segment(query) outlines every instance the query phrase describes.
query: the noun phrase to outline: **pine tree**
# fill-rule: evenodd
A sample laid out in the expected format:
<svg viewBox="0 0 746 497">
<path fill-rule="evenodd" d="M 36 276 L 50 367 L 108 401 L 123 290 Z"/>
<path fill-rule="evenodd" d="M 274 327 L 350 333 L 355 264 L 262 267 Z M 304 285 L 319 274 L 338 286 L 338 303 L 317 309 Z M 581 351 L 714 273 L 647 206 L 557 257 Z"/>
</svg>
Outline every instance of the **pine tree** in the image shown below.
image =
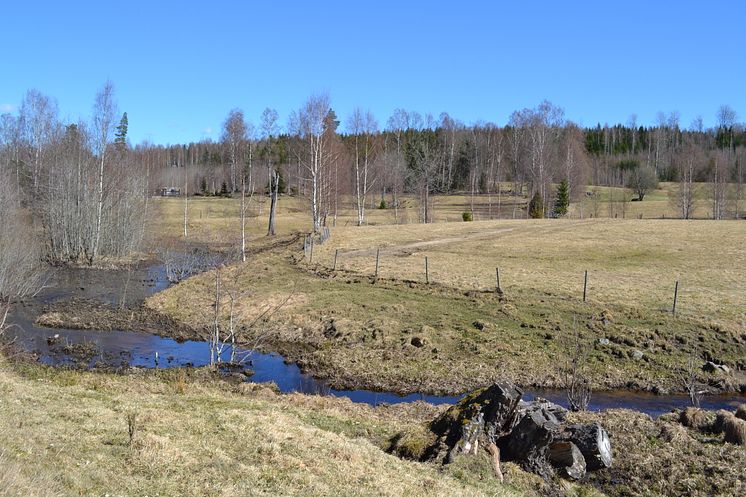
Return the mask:
<svg viewBox="0 0 746 497">
<path fill-rule="evenodd" d="M 128 128 L 128 117 L 126 112 L 124 112 L 121 119 L 119 124 L 116 128 L 115 138 L 114 142 L 117 150 L 122 151 L 126 148 L 126 144 Z"/>
<path fill-rule="evenodd" d="M 529 216 L 535 219 L 539 219 L 544 217 L 544 210 L 543 201 L 541 196 L 538 191 L 533 195 L 533 196 L 529 204 Z"/>
<path fill-rule="evenodd" d="M 566 180 L 562 180 L 558 187 L 557 194 L 555 201 L 554 210 L 554 217 L 561 217 L 566 215 L 568 211 L 569 203 L 569 188 L 568 184 Z"/>
</svg>

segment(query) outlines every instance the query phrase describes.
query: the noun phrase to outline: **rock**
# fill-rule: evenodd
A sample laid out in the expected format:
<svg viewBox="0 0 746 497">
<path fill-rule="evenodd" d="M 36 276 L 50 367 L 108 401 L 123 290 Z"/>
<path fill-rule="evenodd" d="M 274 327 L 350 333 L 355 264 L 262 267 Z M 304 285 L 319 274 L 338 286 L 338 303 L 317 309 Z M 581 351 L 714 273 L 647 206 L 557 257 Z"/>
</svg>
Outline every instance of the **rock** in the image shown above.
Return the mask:
<svg viewBox="0 0 746 497">
<path fill-rule="evenodd" d="M 631 357 L 635 360 L 641 360 L 644 358 L 644 354 L 642 351 L 638 350 L 633 350 Z"/>
<path fill-rule="evenodd" d="M 740 404 L 737 409 L 734 415 L 738 418 L 746 421 L 746 404 Z"/>
<path fill-rule="evenodd" d="M 482 322 L 477 320 L 472 323 L 475 328 L 480 331 L 482 331 L 485 329 L 486 325 Z"/>
<path fill-rule="evenodd" d="M 417 336 L 415 336 L 410 339 L 410 344 L 415 347 L 420 348 L 424 346 L 425 344 L 425 340 Z"/>
<path fill-rule="evenodd" d="M 730 373 L 730 368 L 725 365 L 717 364 L 711 361 L 707 361 L 702 368 L 703 371 L 713 373 L 722 373 L 726 374 Z"/>
<path fill-rule="evenodd" d="M 611 345 L 610 344 L 610 340 L 607 338 L 599 338 L 598 341 L 599 344 L 605 346 Z"/>
</svg>

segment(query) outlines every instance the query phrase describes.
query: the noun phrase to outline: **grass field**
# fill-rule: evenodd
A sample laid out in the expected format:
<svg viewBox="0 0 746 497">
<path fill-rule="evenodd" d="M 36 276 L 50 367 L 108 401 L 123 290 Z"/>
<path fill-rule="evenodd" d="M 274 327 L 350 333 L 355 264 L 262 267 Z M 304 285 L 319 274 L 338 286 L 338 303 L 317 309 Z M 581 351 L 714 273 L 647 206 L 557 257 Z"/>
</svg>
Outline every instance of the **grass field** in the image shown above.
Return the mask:
<svg viewBox="0 0 746 497">
<path fill-rule="evenodd" d="M 357 387 L 404 392 L 460 393 L 503 377 L 527 386 L 560 387 L 572 337 L 577 332 L 590 351 L 588 367 L 594 388 L 681 389 L 680 372 L 692 354 L 729 364 L 736 372 L 719 380 L 723 388 L 742 388 L 746 339 L 743 334 L 742 254 L 738 247 L 743 231 L 735 222 L 627 221 L 613 220 L 550 220 L 542 221 L 501 221 L 423 225 L 336 228 L 328 242 L 315 249 L 313 265 L 305 261 L 299 246 L 253 255 L 248 262 L 221 270 L 222 285 L 242 289 L 235 310 L 242 324 L 250 323 L 261 311 L 285 303 L 260 330 L 246 330 L 243 339 L 249 343 L 260 338 L 265 348 L 280 351 L 338 387 Z M 214 306 L 214 271 L 190 279 L 149 299 L 148 305 L 198 329 L 210 330 Z M 682 278 L 679 312 L 673 316 L 669 310 L 676 278 Z M 494 293 L 494 265 L 501 265 L 503 296 Z M 583 270 L 590 267 L 589 300 L 582 302 Z M 373 278 L 376 248 L 383 246 L 379 280 Z M 434 284 L 424 283 L 424 255 L 429 256 Z M 343 247 L 336 272 L 331 270 L 335 247 Z M 707 251 L 707 238 L 717 236 L 721 239 L 717 249 Z M 663 246 L 675 235 L 683 246 Z M 228 301 L 223 299 L 223 320 L 227 322 Z M 677 226 L 698 228 L 677 235 Z M 259 246 L 269 239 L 261 236 L 251 243 Z M 686 281 L 679 275 L 685 266 L 688 272 Z"/>
<path fill-rule="evenodd" d="M 130 496 L 343 495 L 432 496 L 504 496 L 535 495 L 524 483 L 532 479 L 513 466 L 507 476 L 525 490 L 510 485 L 498 486 L 492 479 L 484 481 L 469 473 L 401 460 L 380 450 L 401 429 L 434 416 L 434 408 L 425 405 L 373 408 L 333 398 L 297 395 L 279 396 L 263 386 L 216 381 L 207 371 L 174 371 L 120 375 L 55 370 L 33 364 L 12 366 L 0 358 L 0 495 L 11 497 L 89 495 Z M 127 413 L 135 414 L 134 435 L 130 444 Z"/>
<path fill-rule="evenodd" d="M 337 267 L 369 275 L 375 272 L 376 251 L 380 248 L 380 275 L 384 277 L 425 281 L 424 258 L 428 257 L 430 280 L 461 289 L 488 289 L 496 286 L 495 267 L 501 268 L 501 286 L 506 293 L 531 289 L 575 299 L 582 299 L 585 270 L 589 272 L 588 298 L 601 305 L 621 305 L 659 313 L 672 308 L 675 282 L 680 281 L 677 311 L 684 316 L 703 317 L 736 333 L 746 322 L 746 223 L 737 221 L 625 220 L 593 219 L 589 220 L 513 220 L 447 224 L 337 228 L 329 242 L 314 248 L 316 263 L 331 267 L 338 249 Z"/>
<path fill-rule="evenodd" d="M 674 219 L 680 216 L 671 199 L 679 186 L 674 183 L 661 183 L 659 189 L 649 192 L 643 202 L 631 201 L 637 196 L 627 189 L 606 187 L 587 187 L 588 195 L 570 204 L 568 219 L 602 218 L 629 219 Z M 189 236 L 192 240 L 219 245 L 234 244 L 240 240 L 240 203 L 239 198 L 189 197 L 187 213 Z M 467 194 L 433 195 L 431 214 L 434 223 L 460 223 L 464 212 L 473 210 L 473 218 L 477 221 L 504 219 L 525 219 L 527 199 L 523 196 L 515 197 L 505 193 L 498 198 L 497 194 L 471 196 Z M 183 238 L 184 199 L 154 197 L 151 205 L 154 213 L 150 232 L 154 243 Z M 367 225 L 416 224 L 421 220 L 420 203 L 417 197 L 403 196 L 396 212 L 393 208 L 379 209 L 380 197 L 371 194 L 367 203 L 366 220 Z M 300 197 L 280 196 L 278 205 L 277 230 L 279 234 L 311 230 L 311 221 L 308 200 Z M 266 235 L 269 202 L 267 196 L 257 195 L 248 202 L 246 227 L 251 235 Z M 342 228 L 356 226 L 358 217 L 351 197 L 342 197 L 340 201 L 335 220 L 333 211 L 328 220 L 329 226 Z M 698 184 L 693 217 L 700 219 L 710 218 L 710 205 L 707 199 L 707 184 Z M 386 201 L 391 205 L 391 199 L 387 196 Z"/>
</svg>

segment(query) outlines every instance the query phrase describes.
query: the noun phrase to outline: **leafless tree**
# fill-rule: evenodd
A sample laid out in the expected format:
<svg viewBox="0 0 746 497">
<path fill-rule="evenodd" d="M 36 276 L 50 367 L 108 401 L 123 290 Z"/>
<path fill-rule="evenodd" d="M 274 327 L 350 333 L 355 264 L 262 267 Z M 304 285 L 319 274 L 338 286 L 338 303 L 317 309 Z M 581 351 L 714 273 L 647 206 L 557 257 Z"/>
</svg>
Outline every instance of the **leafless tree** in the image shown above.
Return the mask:
<svg viewBox="0 0 746 497">
<path fill-rule="evenodd" d="M 695 407 L 699 407 L 703 395 L 707 393 L 707 388 L 699 379 L 698 373 L 699 367 L 698 361 L 696 355 L 692 352 L 689 356 L 686 366 L 682 368 L 679 374 L 682 385 L 690 399 L 690 403 Z"/>
<path fill-rule="evenodd" d="M 99 253 L 100 247 L 104 199 L 104 168 L 107 157 L 107 149 L 114 131 L 116 115 L 117 115 L 113 84 L 108 79 L 96 96 L 93 109 L 93 129 L 94 151 L 98 156 L 99 166 L 97 200 L 97 211 L 95 235 L 91 259 L 95 260 Z"/>
<path fill-rule="evenodd" d="M 691 143 L 684 145 L 676 156 L 675 163 L 677 167 L 679 182 L 678 189 L 671 192 L 671 200 L 683 219 L 689 219 L 694 216 L 694 212 L 696 197 L 696 187 L 695 178 L 698 171 L 704 158 L 701 153 L 701 149 Z"/>
<path fill-rule="evenodd" d="M 395 143 L 390 152 L 386 152 L 386 162 L 387 168 L 390 173 L 390 181 L 394 211 L 395 223 L 399 223 L 399 196 L 403 189 L 406 172 L 406 164 L 404 156 L 404 132 L 408 129 L 409 123 L 409 118 L 407 112 L 402 109 L 395 109 L 394 112 L 387 122 L 387 128 L 393 135 Z"/>
<path fill-rule="evenodd" d="M 729 152 L 716 151 L 710 159 L 709 164 L 711 183 L 712 218 L 718 220 L 723 219 L 725 214 L 726 196 L 726 192 L 729 178 L 728 169 L 726 165 L 728 158 Z"/>
<path fill-rule="evenodd" d="M 15 117 L 9 113 L 5 113 L 0 116 L 0 151 L 5 160 L 3 166 L 5 170 L 6 177 L 10 178 L 11 173 L 15 180 L 17 194 L 21 195 L 21 176 L 22 162 L 20 156 L 22 144 L 22 123 L 20 117 Z M 0 169 L 1 174 L 3 169 Z"/>
<path fill-rule="evenodd" d="M 245 144 L 247 131 L 247 126 L 244 117 L 243 111 L 239 109 L 232 109 L 224 122 L 222 139 L 228 151 L 230 163 L 230 192 L 236 192 L 238 187 L 238 166 L 243 154 L 243 148 Z"/>
<path fill-rule="evenodd" d="M 371 166 L 374 160 L 376 135 L 378 131 L 378 125 L 371 111 L 364 112 L 359 108 L 355 108 L 347 121 L 347 130 L 352 136 L 354 151 L 353 165 L 355 177 L 355 194 L 358 222 L 358 226 L 365 224 L 365 206 L 366 196 L 373 187 L 377 178 L 373 177 Z"/>
<path fill-rule="evenodd" d="M 28 91 L 21 105 L 19 115 L 20 124 L 25 140 L 29 146 L 29 161 L 31 168 L 32 193 L 34 197 L 38 196 L 43 168 L 45 161 L 45 152 L 58 128 L 57 115 L 57 104 L 55 100 L 43 94 L 37 90 L 32 89 Z"/>
<path fill-rule="evenodd" d="M 583 411 L 587 410 L 591 397 L 591 389 L 589 380 L 587 376 L 587 364 L 590 351 L 592 349 L 587 342 L 583 340 L 577 328 L 576 320 L 574 316 L 573 321 L 573 333 L 569 341 L 568 348 L 568 355 L 563 372 L 565 386 L 569 406 L 572 411 Z"/>
<path fill-rule="evenodd" d="M 0 242 L 0 334 L 5 330 L 7 317 L 12 304 L 38 290 L 41 284 L 40 250 L 32 227 L 28 221 L 28 214 L 22 210 L 18 193 L 12 186 L 12 182 L 6 175 L 0 175 L 0 224 L 5 235 Z"/>
<path fill-rule="evenodd" d="M 268 192 L 272 192 L 272 186 L 271 184 L 272 176 L 271 172 L 273 168 L 274 140 L 279 131 L 278 126 L 279 115 L 275 109 L 269 108 L 265 108 L 260 118 L 260 129 L 262 137 L 264 141 L 264 149 L 263 153 L 267 171 L 267 182 Z"/>
<path fill-rule="evenodd" d="M 718 126 L 721 132 L 726 136 L 727 142 L 727 147 L 729 150 L 733 150 L 735 145 L 734 136 L 735 129 L 737 125 L 737 114 L 733 108 L 728 105 L 723 105 L 719 107 L 716 116 Z"/>
<path fill-rule="evenodd" d="M 329 96 L 325 94 L 319 94 L 310 96 L 301 108 L 291 114 L 288 127 L 291 132 L 300 138 L 298 145 L 294 150 L 299 165 L 303 167 L 308 175 L 307 180 L 311 186 L 310 208 L 314 233 L 319 232 L 323 222 L 322 202 L 326 202 L 329 186 L 328 181 L 336 155 L 333 145 L 336 134 L 336 123 L 332 117 Z"/>
<path fill-rule="evenodd" d="M 215 273 L 214 313 L 213 328 L 210 341 L 210 366 L 224 365 L 223 358 L 226 351 L 230 352 L 228 361 L 229 365 L 239 365 L 248 360 L 253 352 L 262 345 L 269 335 L 268 323 L 270 318 L 285 305 L 293 295 L 294 290 L 278 303 L 265 305 L 259 309 L 249 318 L 239 311 L 240 302 L 251 295 L 251 290 L 246 288 L 243 280 L 246 274 L 251 269 L 245 263 L 237 267 L 229 268 L 218 266 Z M 227 317 L 222 310 L 227 306 Z M 230 276 L 223 275 L 228 272 Z"/>
</svg>

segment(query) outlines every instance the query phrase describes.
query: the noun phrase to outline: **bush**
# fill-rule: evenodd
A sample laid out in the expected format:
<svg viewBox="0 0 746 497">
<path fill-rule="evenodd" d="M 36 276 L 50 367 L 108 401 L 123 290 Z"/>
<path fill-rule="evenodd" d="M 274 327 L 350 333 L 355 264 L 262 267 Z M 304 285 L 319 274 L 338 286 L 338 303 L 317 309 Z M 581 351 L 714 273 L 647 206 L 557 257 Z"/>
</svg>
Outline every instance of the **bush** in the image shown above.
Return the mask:
<svg viewBox="0 0 746 497">
<path fill-rule="evenodd" d="M 382 199 L 379 205 L 379 209 L 383 210 L 387 208 L 387 206 L 385 200 Z"/>
<path fill-rule="evenodd" d="M 734 416 L 731 416 L 725 419 L 724 434 L 725 432 L 724 441 L 738 445 L 746 445 L 746 421 L 745 421 Z"/>
<path fill-rule="evenodd" d="M 541 195 L 537 192 L 536 192 L 529 203 L 529 216 L 534 219 L 539 219 L 544 217 L 544 210 L 543 201 Z"/>
<path fill-rule="evenodd" d="M 462 217 L 463 221 L 468 222 L 474 221 L 473 220 L 473 215 L 471 211 L 465 211 L 462 213 Z"/>
</svg>

